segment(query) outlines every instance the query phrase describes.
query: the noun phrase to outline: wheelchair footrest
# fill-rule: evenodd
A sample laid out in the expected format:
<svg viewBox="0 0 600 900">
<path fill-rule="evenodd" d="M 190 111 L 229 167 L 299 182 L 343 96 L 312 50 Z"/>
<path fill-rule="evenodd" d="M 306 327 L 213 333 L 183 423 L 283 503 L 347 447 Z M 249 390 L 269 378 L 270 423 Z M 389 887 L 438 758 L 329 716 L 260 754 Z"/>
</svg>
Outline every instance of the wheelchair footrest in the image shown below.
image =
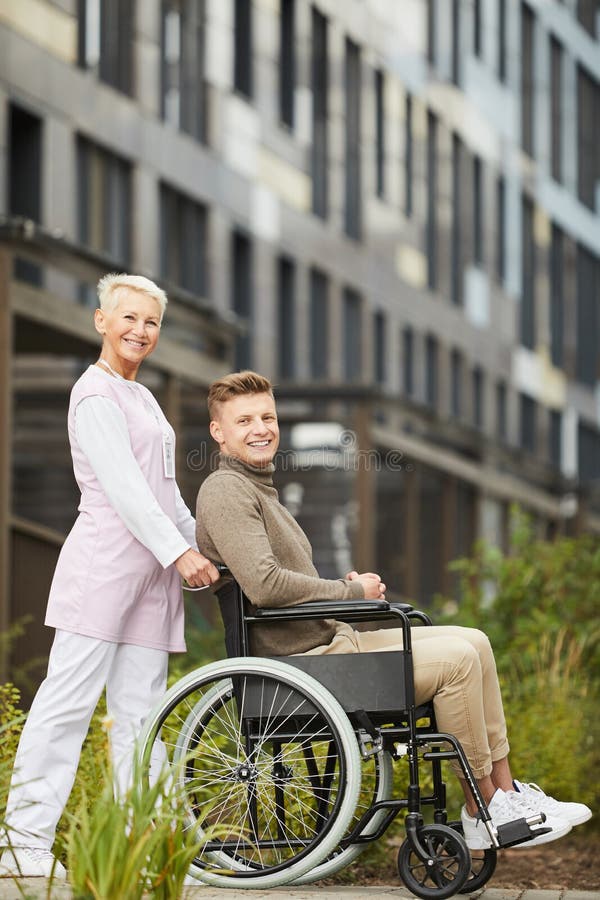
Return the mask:
<svg viewBox="0 0 600 900">
<path fill-rule="evenodd" d="M 550 832 L 552 828 L 536 828 L 533 832 L 530 826 L 545 821 L 545 816 L 541 814 L 538 816 L 518 819 L 498 826 L 497 831 L 497 835 L 500 847 L 504 848 L 519 844 L 524 843 L 533 838 Z"/>
</svg>

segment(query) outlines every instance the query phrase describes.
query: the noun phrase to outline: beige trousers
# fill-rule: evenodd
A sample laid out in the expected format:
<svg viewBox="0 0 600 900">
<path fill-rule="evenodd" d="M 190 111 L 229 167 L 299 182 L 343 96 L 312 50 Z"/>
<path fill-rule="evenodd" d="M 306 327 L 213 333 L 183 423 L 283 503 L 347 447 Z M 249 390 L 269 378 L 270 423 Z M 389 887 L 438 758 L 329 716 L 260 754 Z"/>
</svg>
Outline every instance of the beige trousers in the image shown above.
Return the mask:
<svg viewBox="0 0 600 900">
<path fill-rule="evenodd" d="M 433 700 L 438 730 L 452 734 L 460 741 L 476 779 L 491 774 L 492 762 L 504 758 L 509 752 L 502 701 L 493 652 L 487 636 L 479 630 L 457 626 L 425 626 L 411 628 L 416 705 Z M 388 651 L 402 650 L 402 629 L 388 629 L 369 632 L 357 632 L 347 624 L 339 623 L 337 632 L 330 645 L 313 648 L 311 654 Z M 460 771 L 455 764 L 454 768 L 458 775 Z"/>
</svg>

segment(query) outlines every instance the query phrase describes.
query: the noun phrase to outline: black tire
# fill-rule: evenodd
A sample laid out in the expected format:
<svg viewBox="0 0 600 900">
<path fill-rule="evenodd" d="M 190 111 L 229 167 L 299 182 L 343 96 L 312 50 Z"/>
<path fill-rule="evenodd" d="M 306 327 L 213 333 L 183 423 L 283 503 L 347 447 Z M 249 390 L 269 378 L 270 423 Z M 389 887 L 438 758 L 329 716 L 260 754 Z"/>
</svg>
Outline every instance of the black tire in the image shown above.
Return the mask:
<svg viewBox="0 0 600 900">
<path fill-rule="evenodd" d="M 475 891 L 482 887 L 487 883 L 494 873 L 497 863 L 497 851 L 493 848 L 481 850 L 470 850 L 471 862 L 471 872 L 465 884 L 459 893 L 467 894 Z M 462 836 L 463 832 L 462 823 L 459 821 L 448 823 L 450 827 Z"/>
<path fill-rule="evenodd" d="M 471 859 L 471 871 L 464 886 L 460 889 L 459 893 L 464 894 L 468 894 L 474 892 L 486 884 L 492 876 L 496 868 L 497 860 L 497 854 L 495 850 L 491 849 L 475 850 L 470 851 Z"/>
<path fill-rule="evenodd" d="M 401 879 L 410 891 L 423 900 L 444 900 L 460 892 L 469 877 L 471 870 L 471 858 L 463 838 L 450 827 L 443 825 L 426 825 L 419 829 L 419 840 L 428 853 L 431 864 L 426 863 L 418 857 L 407 838 L 401 846 L 398 855 L 398 871 Z"/>
</svg>

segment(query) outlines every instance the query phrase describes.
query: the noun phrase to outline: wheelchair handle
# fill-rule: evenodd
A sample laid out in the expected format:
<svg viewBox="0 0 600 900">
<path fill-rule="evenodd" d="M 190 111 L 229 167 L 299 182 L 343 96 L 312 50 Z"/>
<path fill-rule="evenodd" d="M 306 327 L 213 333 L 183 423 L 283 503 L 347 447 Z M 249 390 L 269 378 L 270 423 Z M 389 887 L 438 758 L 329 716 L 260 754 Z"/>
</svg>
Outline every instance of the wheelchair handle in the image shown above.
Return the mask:
<svg viewBox="0 0 600 900">
<path fill-rule="evenodd" d="M 183 581 L 182 586 L 185 591 L 195 592 L 205 590 L 212 588 L 212 584 L 207 585 L 195 586 L 190 586 L 187 582 Z M 231 575 L 229 568 L 223 564 L 217 563 L 212 563 L 222 577 Z"/>
</svg>

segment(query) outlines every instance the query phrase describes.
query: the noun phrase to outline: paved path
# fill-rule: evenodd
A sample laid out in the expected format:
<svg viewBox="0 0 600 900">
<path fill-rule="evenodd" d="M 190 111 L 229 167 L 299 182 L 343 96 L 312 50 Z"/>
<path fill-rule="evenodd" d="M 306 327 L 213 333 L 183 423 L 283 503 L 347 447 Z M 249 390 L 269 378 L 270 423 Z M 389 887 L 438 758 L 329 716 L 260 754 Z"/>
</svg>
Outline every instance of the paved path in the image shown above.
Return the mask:
<svg viewBox="0 0 600 900">
<path fill-rule="evenodd" d="M 363 900 L 363 898 L 391 897 L 397 900 L 416 900 L 406 888 L 393 886 L 365 887 L 348 887 L 340 886 L 272 889 L 268 891 L 255 890 L 244 892 L 239 890 L 217 889 L 201 886 L 185 889 L 182 900 L 239 900 L 243 895 L 249 900 L 316 900 L 326 895 L 344 898 L 344 900 Z M 498 888 L 487 888 L 480 892 L 469 895 L 478 900 L 600 900 L 600 891 L 554 890 L 513 890 Z M 12 879 L 0 878 L 0 900 L 44 900 L 48 897 L 46 880 L 31 878 L 19 879 L 19 886 Z M 71 893 L 67 884 L 54 886 L 49 900 L 70 900 Z M 126 898 L 114 898 L 114 900 L 126 900 Z"/>
</svg>

